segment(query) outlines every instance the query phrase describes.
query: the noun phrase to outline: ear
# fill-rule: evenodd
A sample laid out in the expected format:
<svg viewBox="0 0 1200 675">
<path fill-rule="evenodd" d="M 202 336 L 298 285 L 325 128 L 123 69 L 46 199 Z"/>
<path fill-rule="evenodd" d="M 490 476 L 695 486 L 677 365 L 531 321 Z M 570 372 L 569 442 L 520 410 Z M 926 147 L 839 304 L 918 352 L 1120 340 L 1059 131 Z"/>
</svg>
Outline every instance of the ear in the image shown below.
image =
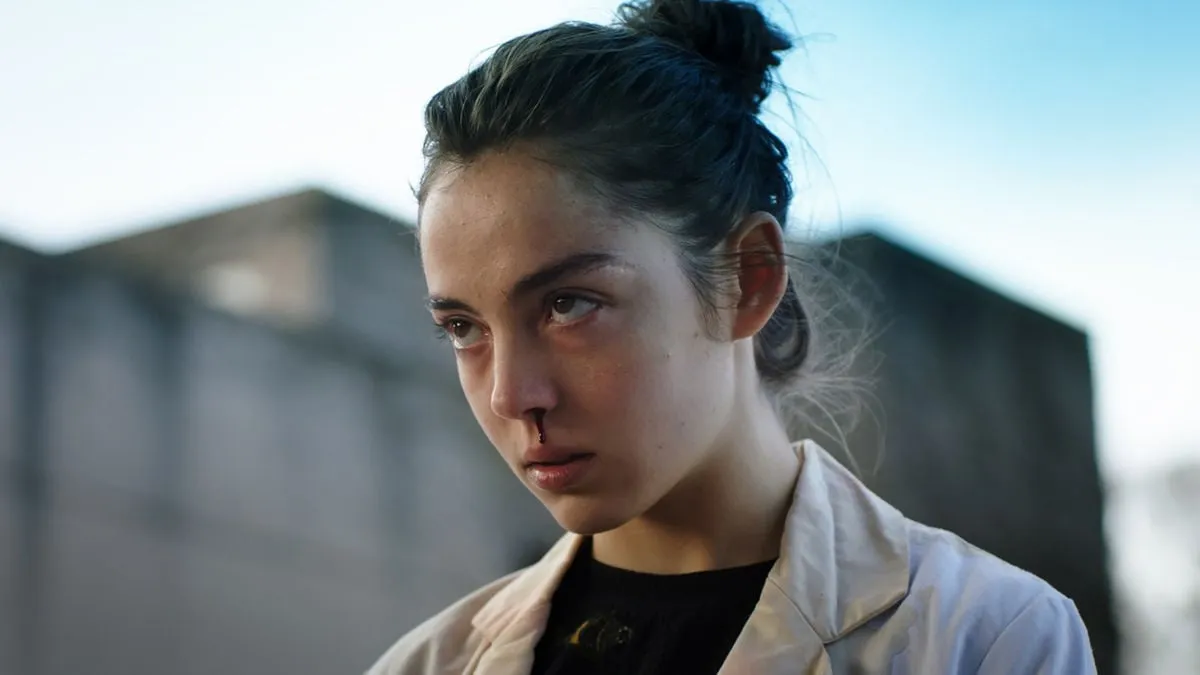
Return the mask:
<svg viewBox="0 0 1200 675">
<path fill-rule="evenodd" d="M 788 274 L 784 252 L 782 228 L 775 217 L 765 212 L 756 212 L 746 216 L 727 240 L 726 248 L 736 266 L 736 307 L 733 319 L 731 337 L 736 340 L 753 337 L 766 325 L 784 295 L 788 278 Z"/>
</svg>

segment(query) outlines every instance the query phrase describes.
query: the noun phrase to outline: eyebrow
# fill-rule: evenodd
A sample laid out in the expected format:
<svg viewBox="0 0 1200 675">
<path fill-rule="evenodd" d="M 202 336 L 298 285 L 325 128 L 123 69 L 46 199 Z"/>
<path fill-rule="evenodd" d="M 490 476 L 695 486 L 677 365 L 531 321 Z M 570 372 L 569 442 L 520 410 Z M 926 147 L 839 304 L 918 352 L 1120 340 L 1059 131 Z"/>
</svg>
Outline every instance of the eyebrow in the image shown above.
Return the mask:
<svg viewBox="0 0 1200 675">
<path fill-rule="evenodd" d="M 546 265 L 524 276 L 513 285 L 509 297 L 517 298 L 549 285 L 567 276 L 585 273 L 605 266 L 625 266 L 615 254 L 604 252 L 585 252 L 574 254 Z M 454 298 L 438 296 L 430 296 L 426 303 L 429 309 L 441 311 L 475 311 L 468 303 Z"/>
</svg>

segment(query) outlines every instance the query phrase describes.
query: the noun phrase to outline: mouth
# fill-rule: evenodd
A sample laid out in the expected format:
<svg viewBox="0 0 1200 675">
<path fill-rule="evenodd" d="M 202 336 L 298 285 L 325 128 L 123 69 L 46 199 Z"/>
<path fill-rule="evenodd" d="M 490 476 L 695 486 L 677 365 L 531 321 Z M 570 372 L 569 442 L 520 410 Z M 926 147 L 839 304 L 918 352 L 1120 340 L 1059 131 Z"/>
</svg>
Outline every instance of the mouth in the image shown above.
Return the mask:
<svg viewBox="0 0 1200 675">
<path fill-rule="evenodd" d="M 594 463 L 595 455 L 591 453 L 570 453 L 537 461 L 527 462 L 525 466 L 525 474 L 534 487 L 546 492 L 557 493 L 567 492 L 579 486 L 586 479 Z"/>
<path fill-rule="evenodd" d="M 572 453 L 549 460 L 537 461 L 531 461 L 526 463 L 526 468 L 563 466 L 594 456 L 594 453 L 579 452 L 581 453 Z"/>
</svg>

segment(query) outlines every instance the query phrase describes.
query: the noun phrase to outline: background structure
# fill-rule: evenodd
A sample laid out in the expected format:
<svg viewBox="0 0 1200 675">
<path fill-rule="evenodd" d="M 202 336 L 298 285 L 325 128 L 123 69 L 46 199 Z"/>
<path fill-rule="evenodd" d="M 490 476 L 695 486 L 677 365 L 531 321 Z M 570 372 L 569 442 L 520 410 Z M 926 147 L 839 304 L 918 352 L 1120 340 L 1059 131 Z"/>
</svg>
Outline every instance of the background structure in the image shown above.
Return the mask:
<svg viewBox="0 0 1200 675">
<path fill-rule="evenodd" d="M 495 455 L 462 400 L 449 351 L 432 340 L 418 261 L 407 225 L 323 191 L 307 190 L 166 226 L 57 257 L 6 245 L 0 251 L 0 460 L 6 479 L 0 498 L 0 671 L 34 675 L 66 673 L 359 672 L 404 631 L 472 588 L 530 562 L 558 535 L 553 523 Z M 1117 643 L 1103 529 L 1103 498 L 1096 468 L 1087 338 L 1082 332 L 1006 298 L 881 237 L 868 234 L 825 245 L 840 252 L 834 270 L 856 281 L 880 331 L 872 361 L 881 423 L 862 425 L 849 439 L 867 482 L 911 516 L 942 527 L 1041 575 L 1077 602 L 1090 628 L 1103 673 L 1114 673 Z"/>
</svg>

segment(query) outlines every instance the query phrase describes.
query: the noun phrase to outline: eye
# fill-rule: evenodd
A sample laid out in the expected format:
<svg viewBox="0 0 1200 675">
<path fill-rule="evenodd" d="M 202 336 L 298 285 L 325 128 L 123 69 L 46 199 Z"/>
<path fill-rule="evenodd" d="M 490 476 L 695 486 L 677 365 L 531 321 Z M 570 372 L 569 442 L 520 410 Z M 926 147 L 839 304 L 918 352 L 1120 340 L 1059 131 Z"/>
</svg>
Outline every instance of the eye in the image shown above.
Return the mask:
<svg viewBox="0 0 1200 675">
<path fill-rule="evenodd" d="M 600 307 L 600 303 L 580 296 L 572 295 L 562 295 L 552 300 L 550 308 L 550 318 L 553 323 L 567 324 L 583 318 Z"/>
<path fill-rule="evenodd" d="M 449 319 L 438 324 L 439 328 L 455 349 L 460 350 L 471 347 L 483 337 L 483 331 L 476 324 L 462 319 Z"/>
</svg>

